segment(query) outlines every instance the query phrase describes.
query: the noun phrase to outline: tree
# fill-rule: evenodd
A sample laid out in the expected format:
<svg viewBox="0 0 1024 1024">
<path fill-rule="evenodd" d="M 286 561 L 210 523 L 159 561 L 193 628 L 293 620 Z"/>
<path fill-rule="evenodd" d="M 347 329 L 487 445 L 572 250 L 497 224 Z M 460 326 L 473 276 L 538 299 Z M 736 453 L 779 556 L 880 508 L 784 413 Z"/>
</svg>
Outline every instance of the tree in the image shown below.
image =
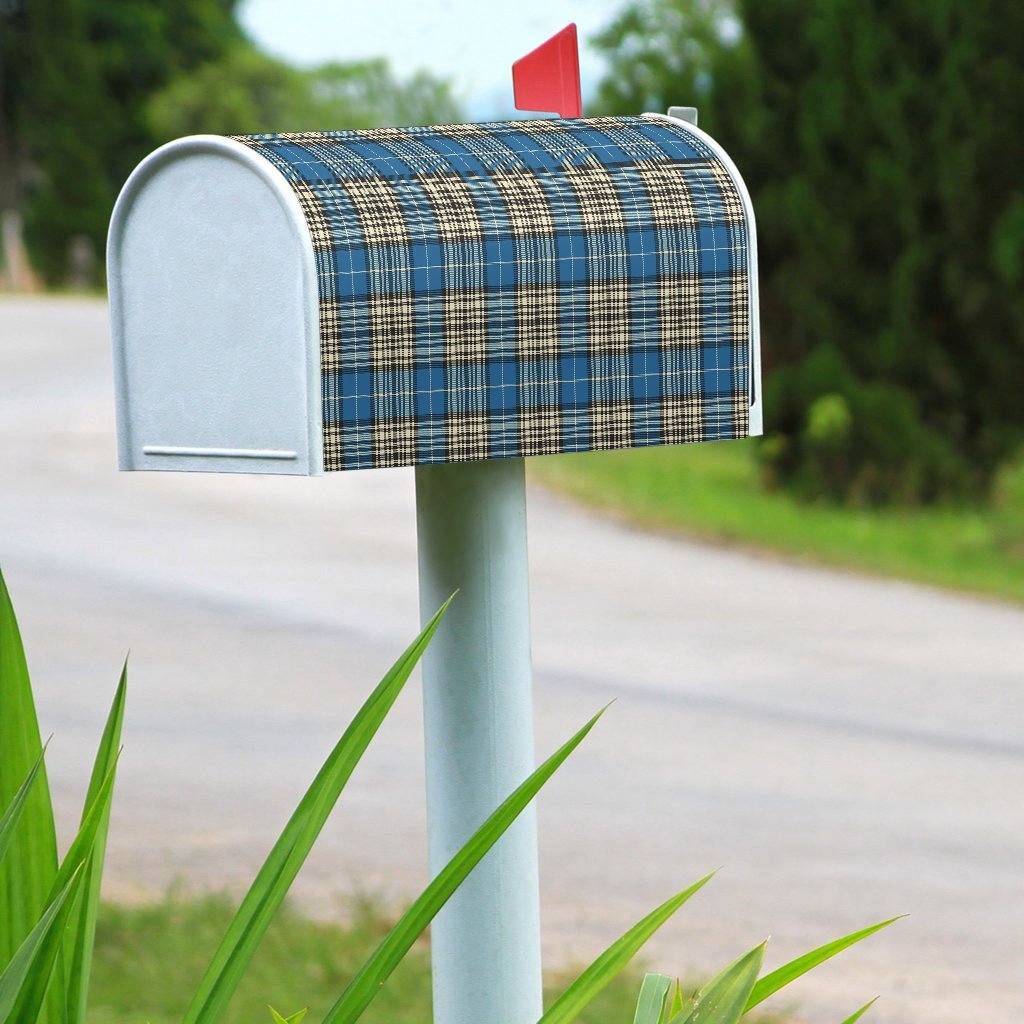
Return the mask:
<svg viewBox="0 0 1024 1024">
<path fill-rule="evenodd" d="M 244 37 L 234 18 L 238 0 L 0 0 L 0 209 L 22 210 L 34 265 L 50 283 L 65 279 L 69 241 L 83 235 L 101 252 L 113 202 L 126 177 L 147 152 L 173 137 L 200 132 L 235 134 L 250 132 L 444 122 L 460 118 L 448 84 L 422 72 L 398 82 L 384 60 L 328 65 L 304 72 L 260 52 Z"/>
<path fill-rule="evenodd" d="M 307 89 L 302 72 L 261 52 L 246 42 L 232 47 L 221 59 L 205 63 L 194 70 L 177 76 L 150 98 L 146 111 L 147 122 L 154 139 L 161 143 L 190 134 L 246 134 L 298 125 L 296 114 L 305 105 Z"/>
<path fill-rule="evenodd" d="M 149 96 L 175 74 L 212 58 L 241 36 L 233 15 L 237 0 L 0 0 L 0 204 L 24 211 L 30 250 L 37 268 L 51 281 L 63 278 L 68 242 L 73 235 L 85 235 L 99 249 L 116 192 L 133 166 L 153 144 L 144 113 Z"/>
<path fill-rule="evenodd" d="M 234 46 L 226 56 L 172 80 L 163 90 L 153 96 L 148 107 L 149 126 L 154 136 L 162 141 L 194 133 L 232 134 L 362 128 L 458 121 L 462 116 L 447 83 L 421 71 L 403 83 L 395 79 L 385 59 L 326 65 L 303 71 L 266 55 L 247 43 Z"/>
<path fill-rule="evenodd" d="M 652 0 L 631 5 L 598 41 L 613 62 L 600 99 L 613 112 L 698 101 L 703 124 L 727 147 L 750 185 L 758 221 L 768 429 L 762 453 L 773 476 L 812 496 L 824 494 L 861 501 L 916 500 L 985 492 L 997 467 L 1024 439 L 1024 409 L 1017 392 L 1024 375 L 1024 198 L 1020 178 L 1024 139 L 1007 122 L 1024 92 L 1024 8 L 1004 0 L 930 0 L 740 0 L 736 5 Z"/>
</svg>

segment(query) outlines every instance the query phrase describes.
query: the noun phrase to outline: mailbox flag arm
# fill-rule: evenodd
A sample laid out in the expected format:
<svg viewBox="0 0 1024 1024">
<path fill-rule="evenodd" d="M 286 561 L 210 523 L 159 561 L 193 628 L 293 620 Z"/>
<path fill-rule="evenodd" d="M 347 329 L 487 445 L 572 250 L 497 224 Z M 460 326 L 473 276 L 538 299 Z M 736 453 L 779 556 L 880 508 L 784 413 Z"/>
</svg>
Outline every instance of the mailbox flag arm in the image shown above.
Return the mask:
<svg viewBox="0 0 1024 1024">
<path fill-rule="evenodd" d="M 555 112 L 564 118 L 581 118 L 582 111 L 577 32 L 575 23 L 571 23 L 558 33 L 512 65 L 514 100 L 516 109 L 535 112 Z"/>
</svg>

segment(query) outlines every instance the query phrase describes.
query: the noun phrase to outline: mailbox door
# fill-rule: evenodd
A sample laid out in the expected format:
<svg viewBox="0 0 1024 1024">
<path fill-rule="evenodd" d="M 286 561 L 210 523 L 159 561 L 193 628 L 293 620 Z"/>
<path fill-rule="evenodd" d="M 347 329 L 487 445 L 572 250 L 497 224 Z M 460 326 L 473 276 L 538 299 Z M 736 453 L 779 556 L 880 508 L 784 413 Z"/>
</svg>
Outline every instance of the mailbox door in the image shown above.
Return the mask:
<svg viewBox="0 0 1024 1024">
<path fill-rule="evenodd" d="M 159 149 L 136 170 L 117 202 L 109 244 L 110 284 L 118 400 L 119 460 L 122 469 L 307 474 L 322 473 L 322 430 L 317 280 L 308 229 L 292 190 L 265 162 L 231 139 L 195 137 Z"/>
</svg>

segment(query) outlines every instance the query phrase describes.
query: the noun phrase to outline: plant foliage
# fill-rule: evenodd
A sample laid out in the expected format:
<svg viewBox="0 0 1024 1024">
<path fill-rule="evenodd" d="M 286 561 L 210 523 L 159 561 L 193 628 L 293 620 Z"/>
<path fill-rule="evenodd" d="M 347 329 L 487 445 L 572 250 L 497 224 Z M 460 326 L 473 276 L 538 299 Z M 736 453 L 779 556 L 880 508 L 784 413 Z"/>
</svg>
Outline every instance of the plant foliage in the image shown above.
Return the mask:
<svg viewBox="0 0 1024 1024">
<path fill-rule="evenodd" d="M 127 687 L 127 672 L 123 671 L 95 760 L 80 829 L 62 861 L 46 856 L 55 849 L 55 829 L 31 687 L 19 631 L 6 586 L 0 575 L 0 748 L 11 754 L 0 759 L 0 868 L 3 885 L 0 921 L 0 1024 L 84 1024 L 104 850 Z M 261 868 L 207 967 L 183 1019 L 183 1024 L 213 1024 L 220 1020 L 247 967 L 358 762 L 382 724 L 444 616 L 447 602 L 424 628 L 366 700 L 319 771 Z M 599 713 L 533 772 L 495 810 L 416 899 L 354 976 L 324 1020 L 333 1024 L 351 1024 L 361 1016 L 441 907 L 588 733 L 600 717 Z M 298 1024 L 302 1011 L 283 1020 Z"/>
<path fill-rule="evenodd" d="M 893 923 L 897 918 L 892 918 L 820 946 L 763 976 L 759 976 L 767 943 L 761 943 L 729 965 L 689 998 L 685 998 L 679 981 L 672 991 L 672 979 L 662 974 L 648 974 L 644 977 L 636 1006 L 634 1024 L 738 1024 L 742 1017 L 793 981 L 850 947 Z M 657 909 L 617 940 L 567 988 L 542 1017 L 538 1024 L 569 1024 L 620 971 L 657 928 L 711 879 L 707 876 Z M 844 1023 L 851 1024 L 870 1009 L 872 1000 Z"/>
<path fill-rule="evenodd" d="M 106 839 L 124 708 L 126 675 L 123 671 L 94 762 L 79 831 L 59 864 L 56 855 L 56 833 L 32 691 L 16 617 L 5 583 L 0 573 L 0 751 L 0 808 L 7 808 L 3 820 L 12 826 L 0 853 L 0 965 L 4 994 L 0 1002 L 0 1023 L 9 1019 L 21 1024 L 83 1024 Z M 49 984 L 52 975 L 60 977 L 60 984 Z"/>
<path fill-rule="evenodd" d="M 17 623 L 5 583 L 0 574 L 0 748 L 10 754 L 0 759 L 0 875 L 3 883 L 0 924 L 0 1024 L 85 1024 L 103 861 L 127 689 L 127 668 L 122 672 L 92 770 L 80 828 L 61 861 L 55 856 L 55 829 L 31 687 Z M 221 1019 L 250 962 L 344 788 L 444 617 L 446 602 L 373 690 L 325 761 L 268 856 L 208 964 L 183 1018 L 183 1024 L 215 1024 Z M 601 711 L 544 762 L 501 803 L 407 909 L 361 966 L 323 1019 L 323 1024 L 356 1024 L 438 911 L 596 724 Z M 674 998 L 668 998 L 670 982 L 665 976 L 647 975 L 641 989 L 634 1024 L 736 1024 L 740 1017 L 798 977 L 889 924 L 890 919 L 819 947 L 759 979 L 764 943 L 738 959 L 687 1000 L 677 984 Z M 555 999 L 538 1024 L 569 1024 L 620 973 L 649 938 L 710 880 L 710 874 L 660 905 L 622 935 Z M 269 1007 L 274 1024 L 301 1024 L 305 1009 L 284 1017 Z M 868 1008 L 863 1006 L 847 1023 L 857 1020 Z"/>
</svg>

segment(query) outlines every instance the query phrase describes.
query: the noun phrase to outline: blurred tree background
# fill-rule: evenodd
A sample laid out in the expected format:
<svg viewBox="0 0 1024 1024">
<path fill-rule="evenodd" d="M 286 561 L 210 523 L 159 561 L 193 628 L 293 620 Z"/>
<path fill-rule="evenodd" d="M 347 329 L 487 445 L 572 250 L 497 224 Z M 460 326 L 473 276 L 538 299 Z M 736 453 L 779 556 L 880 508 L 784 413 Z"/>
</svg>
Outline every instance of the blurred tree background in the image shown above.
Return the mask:
<svg viewBox="0 0 1024 1024">
<path fill-rule="evenodd" d="M 180 135 L 205 132 L 227 134 L 460 121 L 461 114 L 447 84 L 421 71 L 400 82 L 383 59 L 300 70 L 261 52 L 244 35 L 237 20 L 238 0 L 0 0 L 0 211 L 19 212 L 32 266 L 48 285 L 65 284 L 75 252 L 102 253 L 108 221 L 117 193 L 134 166 L 153 148 Z M 93 258 L 91 272 L 98 283 L 102 259 Z"/>
<path fill-rule="evenodd" d="M 750 185 L 758 220 L 768 435 L 757 450 L 763 479 L 806 499 L 838 500 L 854 506 L 973 501 L 1024 489 L 1024 462 L 1009 470 L 1024 435 L 1024 200 L 1019 109 L 1024 90 L 1024 5 L 996 0 L 629 0 L 597 42 L 609 65 L 591 113 L 633 113 L 695 102 L 704 127 L 725 145 Z M 237 21 L 238 0 L 0 0 L 0 211 L 19 211 L 34 268 L 49 285 L 66 283 L 75 239 L 100 254 L 115 194 L 137 161 L 161 142 L 194 132 L 232 133 L 458 121 L 462 115 L 447 83 L 422 72 L 400 81 L 384 60 L 299 69 L 263 53 L 246 38 Z"/>
<path fill-rule="evenodd" d="M 598 97 L 602 112 L 629 113 L 694 102 L 700 109 L 701 124 L 727 148 L 750 186 L 758 224 L 762 324 L 769 434 L 759 451 L 767 473 L 809 499 L 825 495 L 861 504 L 983 497 L 1024 434 L 1024 197 L 1024 136 L 1019 129 L 1024 83 L 1024 5 L 1003 0 L 735 0 L 641 0 L 626 7 L 598 41 L 612 65 Z"/>
</svg>

